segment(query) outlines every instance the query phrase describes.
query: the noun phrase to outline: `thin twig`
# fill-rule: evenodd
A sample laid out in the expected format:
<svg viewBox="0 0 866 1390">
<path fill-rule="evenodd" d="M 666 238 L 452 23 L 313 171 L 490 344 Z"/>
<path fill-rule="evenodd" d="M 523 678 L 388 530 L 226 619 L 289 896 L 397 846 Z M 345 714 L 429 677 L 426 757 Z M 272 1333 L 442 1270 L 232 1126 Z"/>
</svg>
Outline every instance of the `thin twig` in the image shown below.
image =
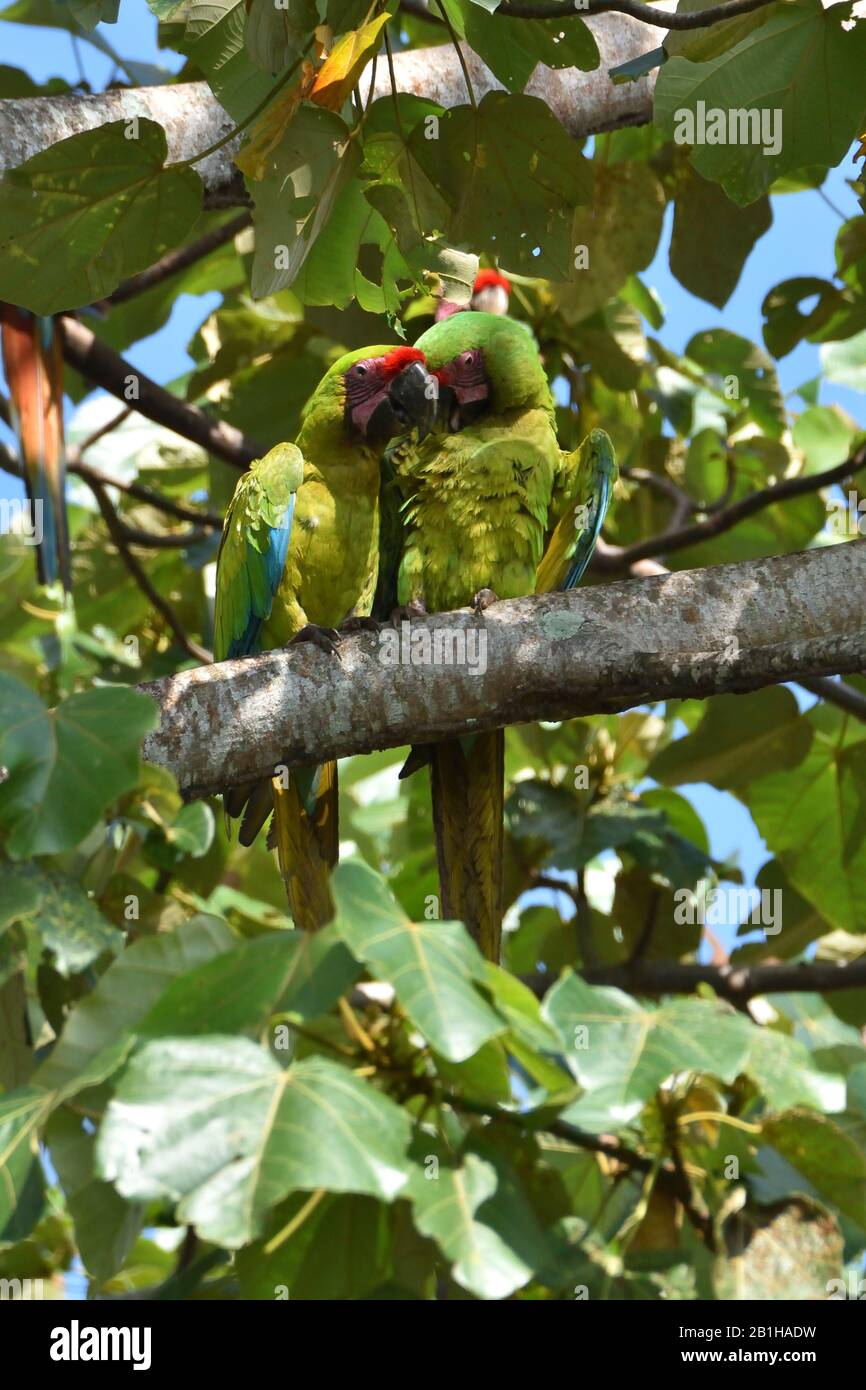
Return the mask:
<svg viewBox="0 0 866 1390">
<path fill-rule="evenodd" d="M 135 481 L 122 481 L 114 478 L 80 459 L 76 459 L 68 465 L 68 471 L 79 476 L 86 482 L 114 488 L 166 514 L 208 529 L 222 530 L 222 519 L 218 514 L 207 511 L 200 511 L 164 496 Z"/>
<path fill-rule="evenodd" d="M 171 251 L 151 266 L 122 282 L 113 293 L 94 307 L 101 309 L 116 306 L 150 289 L 186 269 L 229 241 L 252 224 L 252 212 L 245 211 L 185 246 Z"/>
<path fill-rule="evenodd" d="M 610 13 L 619 13 L 657 27 L 669 30 L 689 30 L 711 26 L 729 19 L 753 12 L 775 2 L 775 0 L 732 0 L 695 12 L 669 12 L 637 0 L 587 0 L 586 4 L 577 9 L 573 0 L 502 0 L 495 14 L 520 19 L 564 19 Z"/>
<path fill-rule="evenodd" d="M 801 679 L 797 683 L 826 702 L 833 704 L 862 721 L 866 723 L 866 697 L 845 682 L 827 677 L 814 677 Z"/>
<path fill-rule="evenodd" d="M 441 0 L 436 0 L 437 7 L 440 11 L 444 23 L 447 28 L 463 74 L 469 100 L 473 110 L 477 110 L 477 104 L 467 64 L 458 39 L 446 9 Z M 392 85 L 393 83 L 393 70 L 392 72 Z"/>
<path fill-rule="evenodd" d="M 775 504 L 814 492 L 843 481 L 866 466 L 866 442 L 837 467 L 822 472 L 789 478 L 753 493 L 728 506 L 709 514 L 699 521 L 677 529 L 661 533 L 626 547 L 609 546 L 603 547 L 601 562 L 595 567 L 602 571 L 614 572 L 627 569 L 637 561 L 682 550 L 727 532 L 747 518 Z"/>
</svg>

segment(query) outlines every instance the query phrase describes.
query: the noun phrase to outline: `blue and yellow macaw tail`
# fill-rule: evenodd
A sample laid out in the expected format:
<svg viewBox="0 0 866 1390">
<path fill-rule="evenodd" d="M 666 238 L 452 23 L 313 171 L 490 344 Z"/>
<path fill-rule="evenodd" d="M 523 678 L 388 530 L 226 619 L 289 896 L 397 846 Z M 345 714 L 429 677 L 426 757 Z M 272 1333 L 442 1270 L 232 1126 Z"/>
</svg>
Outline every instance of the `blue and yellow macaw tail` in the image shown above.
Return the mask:
<svg viewBox="0 0 866 1390">
<path fill-rule="evenodd" d="M 0 304 L 0 333 L 4 367 L 13 414 L 13 426 L 18 436 L 26 490 L 33 510 L 32 523 L 37 543 L 37 567 L 40 584 L 54 584 L 59 578 L 67 594 L 72 590 L 70 550 L 65 495 L 66 466 L 63 421 L 63 367 L 61 333 L 56 318 L 37 316 L 13 305 Z"/>
<path fill-rule="evenodd" d="M 594 429 L 575 451 L 563 456 L 557 483 L 554 504 L 557 521 L 536 574 L 536 592 L 568 591 L 578 585 L 591 558 L 603 525 L 618 474 L 614 449 L 609 437 L 602 429 Z"/>
</svg>

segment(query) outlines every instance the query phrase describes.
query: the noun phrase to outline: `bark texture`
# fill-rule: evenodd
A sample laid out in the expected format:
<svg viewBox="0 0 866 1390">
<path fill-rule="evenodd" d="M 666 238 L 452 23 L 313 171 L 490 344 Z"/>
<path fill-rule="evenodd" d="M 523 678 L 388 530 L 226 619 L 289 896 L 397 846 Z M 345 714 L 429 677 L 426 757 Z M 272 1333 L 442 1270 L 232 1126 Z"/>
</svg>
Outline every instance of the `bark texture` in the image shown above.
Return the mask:
<svg viewBox="0 0 866 1390">
<path fill-rule="evenodd" d="M 0 173 L 64 138 L 115 120 L 144 117 L 157 121 L 166 131 L 169 161 L 188 160 L 228 133 L 233 124 L 204 82 L 111 91 L 98 94 L 0 100 Z M 526 92 L 545 101 L 568 132 L 578 139 L 595 132 L 650 120 L 654 74 L 635 82 L 614 86 L 607 70 L 660 46 L 664 31 L 625 16 L 609 14 L 585 20 L 597 38 L 601 60 L 598 70 L 587 73 L 572 69 L 554 71 L 539 65 L 529 83 Z M 398 90 L 427 97 L 448 109 L 469 100 L 462 70 L 453 47 L 447 44 L 395 54 L 394 64 Z M 209 194 L 235 185 L 241 198 L 244 192 L 232 160 L 242 140 L 238 137 L 196 166 Z M 471 50 L 463 50 L 476 98 L 502 86 Z M 390 95 L 390 80 L 386 63 L 376 64 L 374 96 Z"/>
<path fill-rule="evenodd" d="M 621 710 L 661 699 L 746 691 L 788 680 L 866 670 L 866 620 L 862 600 L 866 579 L 866 546 L 855 542 L 789 555 L 498 603 L 479 618 L 466 610 L 413 621 L 399 632 L 346 637 L 337 659 L 306 643 L 251 659 L 198 668 L 142 687 L 159 702 L 162 724 L 145 742 L 144 757 L 171 769 L 186 795 L 197 796 L 268 773 L 279 763 L 300 764 L 522 722 Z M 475 661 L 452 665 L 445 660 L 455 642 Z"/>
</svg>

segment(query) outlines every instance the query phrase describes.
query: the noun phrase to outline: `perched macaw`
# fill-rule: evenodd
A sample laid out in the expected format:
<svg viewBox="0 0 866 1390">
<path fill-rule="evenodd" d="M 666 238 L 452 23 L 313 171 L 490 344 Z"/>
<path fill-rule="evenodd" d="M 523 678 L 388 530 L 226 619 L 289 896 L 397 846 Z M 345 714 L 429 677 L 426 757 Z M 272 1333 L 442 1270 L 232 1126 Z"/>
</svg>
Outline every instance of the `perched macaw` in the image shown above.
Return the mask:
<svg viewBox="0 0 866 1390">
<path fill-rule="evenodd" d="M 277 445 L 240 479 L 225 519 L 217 566 L 213 654 L 219 660 L 245 656 L 309 639 L 333 652 L 341 627 L 361 626 L 371 611 L 378 569 L 380 458 L 385 442 L 417 425 L 424 429 L 435 408 L 435 387 L 425 369 L 421 349 L 382 346 L 357 350 L 340 358 L 325 375 L 304 410 L 296 443 Z M 338 857 L 337 767 L 333 762 L 225 791 L 223 804 L 228 817 L 243 817 L 238 839 L 249 845 L 274 809 L 270 842 L 276 845 L 293 917 L 297 926 L 312 931 L 332 914 L 327 878 Z"/>
<path fill-rule="evenodd" d="M 417 341 L 439 386 L 439 415 L 449 432 L 430 435 L 416 447 L 397 446 L 392 457 L 406 496 L 404 545 L 398 583 L 398 600 L 410 611 L 443 611 L 471 604 L 480 613 L 498 598 L 513 598 L 544 589 L 573 587 L 583 573 L 602 525 L 615 471 L 612 449 L 604 431 L 595 431 L 579 450 L 567 455 L 559 449 L 552 396 L 535 341 L 522 324 L 504 317 L 467 311 L 435 324 Z M 443 915 L 464 920 L 488 959 L 499 960 L 502 912 L 504 733 L 500 729 L 437 744 L 410 755 L 405 773 L 429 760 Z"/>
<path fill-rule="evenodd" d="M 60 579 L 67 593 L 72 592 L 71 565 L 65 494 L 66 463 L 63 418 L 63 365 L 60 328 L 56 319 L 36 315 L 5 302 L 0 305 L 0 325 L 4 370 L 9 390 L 14 428 L 18 436 L 26 491 L 34 514 L 30 518 L 37 544 L 37 568 L 40 584 L 50 584 Z"/>
<path fill-rule="evenodd" d="M 473 291 L 467 309 L 501 315 L 506 315 L 509 310 L 511 287 L 509 280 L 498 271 L 491 269 L 482 269 L 477 273 L 473 286 Z M 463 307 L 443 298 L 437 306 L 435 317 L 437 323 L 456 313 L 464 311 Z"/>
</svg>

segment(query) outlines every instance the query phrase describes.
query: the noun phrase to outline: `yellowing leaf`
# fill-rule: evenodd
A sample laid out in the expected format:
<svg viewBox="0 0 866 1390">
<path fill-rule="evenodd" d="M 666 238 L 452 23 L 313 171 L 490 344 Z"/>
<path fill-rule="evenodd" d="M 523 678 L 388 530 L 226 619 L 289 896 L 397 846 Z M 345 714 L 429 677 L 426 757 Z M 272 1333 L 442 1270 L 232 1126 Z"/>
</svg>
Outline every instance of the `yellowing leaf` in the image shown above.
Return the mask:
<svg viewBox="0 0 866 1390">
<path fill-rule="evenodd" d="M 853 156 L 854 161 L 863 158 L 866 162 L 866 132 L 865 132 L 858 137 L 857 136 L 859 142 L 858 147 Z"/>
<path fill-rule="evenodd" d="M 259 181 L 265 177 L 267 157 L 279 143 L 286 129 L 293 119 L 301 102 L 309 93 L 315 77 L 315 67 L 308 61 L 304 61 L 298 81 L 287 89 L 265 112 L 253 127 L 250 139 L 235 158 L 234 162 L 246 176 L 255 181 Z"/>
<path fill-rule="evenodd" d="M 338 111 L 357 83 L 364 69 L 378 47 L 380 34 L 389 17 L 385 12 L 358 29 L 341 36 L 320 69 L 315 81 L 310 97 L 313 102 L 332 111 Z"/>
</svg>

